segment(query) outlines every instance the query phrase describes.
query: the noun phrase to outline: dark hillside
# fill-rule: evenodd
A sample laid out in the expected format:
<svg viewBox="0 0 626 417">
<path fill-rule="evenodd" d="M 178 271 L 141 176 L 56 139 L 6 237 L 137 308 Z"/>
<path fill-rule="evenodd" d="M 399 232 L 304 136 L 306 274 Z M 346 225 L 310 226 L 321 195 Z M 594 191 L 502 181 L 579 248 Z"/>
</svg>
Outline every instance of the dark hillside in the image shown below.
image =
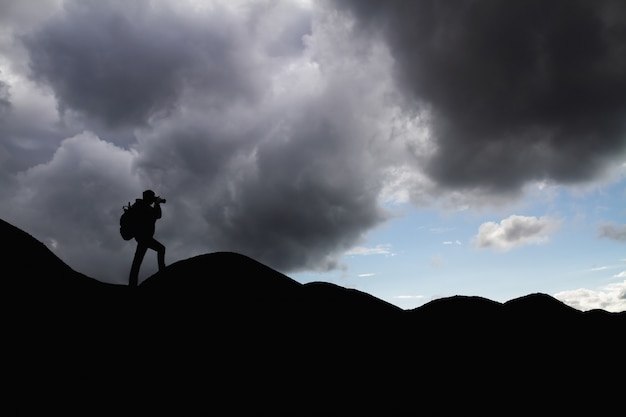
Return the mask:
<svg viewBox="0 0 626 417">
<path fill-rule="evenodd" d="M 80 273 L 75 271 L 57 257 L 43 244 L 24 231 L 0 219 L 0 234 L 4 243 L 3 267 L 7 276 L 11 278 L 7 283 L 12 286 L 20 287 L 24 290 L 30 289 L 34 291 L 49 291 L 60 292 L 64 289 L 75 289 L 79 288 L 87 290 L 97 287 L 102 287 L 99 282 Z"/>
<path fill-rule="evenodd" d="M 546 295 L 534 294 L 502 304 L 481 298 L 459 296 L 437 300 L 407 312 L 365 293 L 326 283 L 302 284 L 250 258 L 227 252 L 208 254 L 176 262 L 134 289 L 102 283 L 71 269 L 35 238 L 5 222 L 0 222 L 0 234 L 11 243 L 5 250 L 4 296 L 9 307 L 3 328 L 5 385 L 19 412 L 59 409 L 82 414 L 105 413 L 184 414 L 186 410 L 208 414 L 373 415 L 415 414 L 425 410 L 445 414 L 511 409 L 556 412 L 589 410 L 597 413 L 606 398 L 618 398 L 625 388 L 619 376 L 626 316 L 598 311 L 581 313 Z"/>
</svg>

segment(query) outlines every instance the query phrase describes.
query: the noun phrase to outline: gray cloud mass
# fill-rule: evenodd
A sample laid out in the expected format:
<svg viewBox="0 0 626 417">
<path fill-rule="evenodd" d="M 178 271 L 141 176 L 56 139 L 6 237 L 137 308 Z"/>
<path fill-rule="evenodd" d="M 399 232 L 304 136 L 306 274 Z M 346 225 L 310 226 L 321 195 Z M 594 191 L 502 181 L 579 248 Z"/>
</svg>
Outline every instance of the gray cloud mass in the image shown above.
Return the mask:
<svg viewBox="0 0 626 417">
<path fill-rule="evenodd" d="M 611 223 L 600 225 L 599 230 L 599 237 L 624 242 L 626 242 L 626 225 L 619 225 Z"/>
<path fill-rule="evenodd" d="M 179 15 L 166 3 L 153 3 L 133 0 L 106 2 L 95 1 L 67 2 L 64 11 L 33 33 L 23 37 L 30 56 L 30 65 L 33 77 L 50 85 L 55 92 L 61 110 L 70 109 L 110 127 L 143 125 L 152 117 L 171 110 L 177 103 L 184 88 L 204 88 L 217 100 L 253 94 L 250 84 L 255 78 L 254 68 L 244 55 L 248 55 L 242 35 L 235 30 L 234 17 L 224 10 L 216 10 L 205 16 L 206 20 L 199 21 L 191 15 Z"/>
<path fill-rule="evenodd" d="M 441 185 L 468 188 L 479 186 L 501 191 L 517 188 L 526 181 L 547 178 L 566 183 L 588 180 L 601 172 L 616 151 L 624 151 L 626 132 L 625 114 L 626 108 L 626 61 L 624 57 L 626 41 L 626 8 L 621 1 L 444 1 L 427 0 L 411 1 L 393 0 L 384 2 L 355 0 L 335 2 L 351 11 L 366 33 L 379 32 L 385 37 L 396 62 L 396 79 L 399 86 L 416 101 L 416 106 L 431 113 L 433 133 L 437 140 L 437 152 L 428 162 L 427 172 Z"/>
<path fill-rule="evenodd" d="M 217 249 L 242 252 L 283 271 L 338 269 L 340 256 L 361 242 L 366 233 L 390 217 L 383 200 L 401 195 L 418 204 L 442 197 L 460 205 L 518 194 L 527 182 L 546 180 L 567 184 L 592 180 L 625 154 L 626 77 L 624 8 L 620 2 L 458 1 L 263 1 L 69 1 L 47 2 L 45 7 L 18 1 L 3 6 L 4 35 L 0 37 L 0 216 L 40 238 L 75 269 L 106 281 L 125 283 L 134 247 L 117 235 L 121 207 L 150 187 L 168 199 L 156 236 L 168 247 L 168 262 Z M 155 271 L 156 263 L 145 259 L 142 276 Z"/>
</svg>

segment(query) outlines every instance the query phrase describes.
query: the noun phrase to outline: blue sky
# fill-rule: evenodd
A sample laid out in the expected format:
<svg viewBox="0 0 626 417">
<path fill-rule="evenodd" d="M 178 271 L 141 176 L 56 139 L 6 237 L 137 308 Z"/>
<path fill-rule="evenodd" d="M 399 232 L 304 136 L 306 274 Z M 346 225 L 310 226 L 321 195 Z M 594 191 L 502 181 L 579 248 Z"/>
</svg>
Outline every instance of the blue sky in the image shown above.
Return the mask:
<svg viewBox="0 0 626 417">
<path fill-rule="evenodd" d="M 370 293 L 402 308 L 414 308 L 436 298 L 455 295 L 476 295 L 503 302 L 534 292 L 551 294 L 579 309 L 602 308 L 618 311 L 626 309 L 624 294 L 626 287 L 626 254 L 624 246 L 624 227 L 621 225 L 622 241 L 601 236 L 602 224 L 623 225 L 626 217 L 626 183 L 623 170 L 604 184 L 576 188 L 537 186 L 535 190 L 513 204 L 495 209 L 472 210 L 466 207 L 453 211 L 418 209 L 400 204 L 389 208 L 399 213 L 397 218 L 369 233 L 365 242 L 343 257 L 344 270 L 325 273 L 301 273 L 290 275 L 301 282 L 324 280 Z M 549 219 L 554 225 L 537 238 L 510 248 L 481 247 L 476 240 L 481 225 L 490 222 L 499 223 L 513 215 Z"/>
</svg>

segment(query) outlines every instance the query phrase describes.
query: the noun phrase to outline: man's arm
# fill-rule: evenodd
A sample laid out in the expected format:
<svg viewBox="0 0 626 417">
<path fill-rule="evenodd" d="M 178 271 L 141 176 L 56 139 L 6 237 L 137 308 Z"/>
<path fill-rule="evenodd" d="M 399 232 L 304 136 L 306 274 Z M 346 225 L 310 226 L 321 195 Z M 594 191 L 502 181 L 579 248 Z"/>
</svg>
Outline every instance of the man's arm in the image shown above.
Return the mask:
<svg viewBox="0 0 626 417">
<path fill-rule="evenodd" d="M 160 219 L 162 216 L 162 211 L 159 202 L 155 202 L 154 207 L 154 213 L 155 219 Z"/>
</svg>

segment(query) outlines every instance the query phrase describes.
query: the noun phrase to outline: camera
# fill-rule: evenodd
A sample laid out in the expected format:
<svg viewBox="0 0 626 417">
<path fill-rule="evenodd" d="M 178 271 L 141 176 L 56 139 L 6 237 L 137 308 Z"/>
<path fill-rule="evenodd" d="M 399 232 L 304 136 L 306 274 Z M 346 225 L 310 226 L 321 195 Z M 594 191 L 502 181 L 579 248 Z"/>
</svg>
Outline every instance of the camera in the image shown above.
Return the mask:
<svg viewBox="0 0 626 417">
<path fill-rule="evenodd" d="M 157 203 L 164 204 L 166 203 L 166 199 L 162 198 L 158 196 L 155 197 L 155 202 Z"/>
</svg>

